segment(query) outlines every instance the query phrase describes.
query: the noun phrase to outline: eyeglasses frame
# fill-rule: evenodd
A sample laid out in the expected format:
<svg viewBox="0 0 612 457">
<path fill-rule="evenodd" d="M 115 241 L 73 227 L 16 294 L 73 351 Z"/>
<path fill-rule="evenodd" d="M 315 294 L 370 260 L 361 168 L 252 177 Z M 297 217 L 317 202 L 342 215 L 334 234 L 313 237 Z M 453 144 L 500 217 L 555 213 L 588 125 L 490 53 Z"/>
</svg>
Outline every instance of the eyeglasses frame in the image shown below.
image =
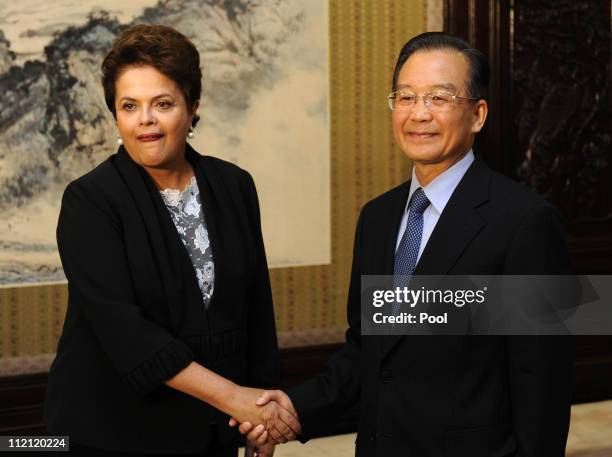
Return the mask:
<svg viewBox="0 0 612 457">
<path fill-rule="evenodd" d="M 414 103 L 409 106 L 408 109 L 411 109 L 418 104 L 419 99 L 422 99 L 425 107 L 430 111 L 431 102 L 430 98 L 428 103 L 426 97 L 431 96 L 431 91 L 422 95 L 415 95 Z M 481 98 L 465 97 L 461 97 L 456 94 L 452 95 L 451 104 L 453 104 L 457 101 L 477 101 Z M 393 101 L 396 93 L 400 92 L 398 89 L 389 93 L 387 97 L 388 106 L 391 111 L 396 111 L 393 107 Z"/>
</svg>

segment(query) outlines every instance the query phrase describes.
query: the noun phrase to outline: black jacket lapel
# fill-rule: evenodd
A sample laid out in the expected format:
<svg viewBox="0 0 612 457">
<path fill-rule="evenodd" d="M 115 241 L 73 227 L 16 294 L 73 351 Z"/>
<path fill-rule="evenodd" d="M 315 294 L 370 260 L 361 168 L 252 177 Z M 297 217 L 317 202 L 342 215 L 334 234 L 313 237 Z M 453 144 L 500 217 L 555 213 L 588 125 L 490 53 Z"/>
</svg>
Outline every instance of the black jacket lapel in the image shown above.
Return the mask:
<svg viewBox="0 0 612 457">
<path fill-rule="evenodd" d="M 225 319 L 225 314 L 232 315 L 237 312 L 232 295 L 237 284 L 249 280 L 255 269 L 252 253 L 254 249 L 250 236 L 252 229 L 246 223 L 248 210 L 244 203 L 244 196 L 240 194 L 240 183 L 233 180 L 239 176 L 224 174 L 218 166 L 218 160 L 214 160 L 210 157 L 201 156 L 187 144 L 186 157 L 193 166 L 200 193 L 202 205 L 215 267 L 214 291 L 209 308 L 215 310 L 215 319 L 207 322 L 211 333 L 224 329 L 224 322 L 230 322 L 232 318 Z M 224 305 L 221 307 L 217 306 L 218 302 Z"/>
<path fill-rule="evenodd" d="M 221 272 L 223 268 L 223 259 L 220 253 L 220 235 L 218 228 L 217 219 L 222 216 L 217 212 L 221 209 L 216 207 L 215 202 L 219 200 L 214 189 L 210 182 L 211 176 L 214 176 L 213 170 L 205 169 L 203 162 L 205 158 L 198 153 L 188 144 L 186 146 L 186 157 L 193 168 L 200 195 L 200 199 L 213 259 L 215 266 L 214 290 L 209 307 L 212 307 L 215 300 L 219 295 L 219 290 L 222 285 L 220 279 L 222 276 Z"/>
<path fill-rule="evenodd" d="M 447 275 L 467 246 L 484 226 L 485 222 L 475 209 L 488 200 L 488 192 L 490 177 L 490 172 L 482 162 L 477 159 L 468 170 L 450 198 L 431 235 L 414 272 L 415 275 Z"/>
<path fill-rule="evenodd" d="M 477 158 L 467 171 L 450 198 L 433 231 L 414 271 L 414 275 L 445 275 L 449 273 L 468 245 L 487 223 L 477 212 L 476 208 L 489 199 L 489 192 L 490 170 Z M 393 335 L 384 338 L 381 349 L 381 356 L 385 355 L 402 339 L 403 335 Z M 393 247 L 396 239 L 392 239 Z"/>
<path fill-rule="evenodd" d="M 134 199 L 150 241 L 151 250 L 154 256 L 159 271 L 169 310 L 172 328 L 176 333 L 181 326 L 183 306 L 175 306 L 182 295 L 183 284 L 179 262 L 179 257 L 172 252 L 173 247 L 169 242 L 163 231 L 164 225 L 168 222 L 161 219 L 153 196 L 150 187 L 154 185 L 144 170 L 131 159 L 122 145 L 119 149 L 114 163 L 130 193 Z"/>
<path fill-rule="evenodd" d="M 389 201 L 389 208 L 387 214 L 392 215 L 392 223 L 384 226 L 386 231 L 383 235 L 382 239 L 387 240 L 386 245 L 386 250 L 384 258 L 384 264 L 382 269 L 378 269 L 376 274 L 387 275 L 392 275 L 394 267 L 396 244 L 399 228 L 403 214 L 406 208 L 406 204 L 410 189 L 410 180 L 400 186 L 395 197 Z"/>
</svg>

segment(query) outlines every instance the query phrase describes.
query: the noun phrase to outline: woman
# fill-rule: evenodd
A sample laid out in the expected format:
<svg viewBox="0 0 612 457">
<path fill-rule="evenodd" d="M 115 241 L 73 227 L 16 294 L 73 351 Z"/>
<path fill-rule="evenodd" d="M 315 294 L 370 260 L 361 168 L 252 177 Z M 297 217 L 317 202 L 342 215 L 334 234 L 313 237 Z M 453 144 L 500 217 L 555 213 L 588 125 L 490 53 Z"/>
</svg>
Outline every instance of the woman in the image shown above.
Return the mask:
<svg viewBox="0 0 612 457">
<path fill-rule="evenodd" d="M 294 418 L 276 406 L 268 409 L 254 405 L 261 391 L 241 385 L 272 386 L 278 381 L 277 343 L 269 279 L 261 231 L 258 201 L 253 180 L 245 170 L 218 159 L 199 155 L 186 142 L 196 124 L 201 88 L 199 53 L 190 41 L 172 28 L 155 25 L 139 25 L 126 30 L 116 41 L 102 63 L 102 80 L 106 102 L 117 123 L 121 144 L 117 153 L 90 172 L 70 184 L 64 193 L 57 231 L 58 246 L 69 289 L 68 310 L 56 358 L 50 370 L 45 416 L 50 434 L 70 436 L 70 448 L 85 455 L 186 454 L 216 457 L 237 455 L 237 438 L 227 424 L 229 416 L 266 425 L 278 414 L 295 429 Z M 295 437 L 286 426 L 267 431 L 278 442 Z M 259 446 L 260 455 L 272 455 L 273 445 Z"/>
</svg>

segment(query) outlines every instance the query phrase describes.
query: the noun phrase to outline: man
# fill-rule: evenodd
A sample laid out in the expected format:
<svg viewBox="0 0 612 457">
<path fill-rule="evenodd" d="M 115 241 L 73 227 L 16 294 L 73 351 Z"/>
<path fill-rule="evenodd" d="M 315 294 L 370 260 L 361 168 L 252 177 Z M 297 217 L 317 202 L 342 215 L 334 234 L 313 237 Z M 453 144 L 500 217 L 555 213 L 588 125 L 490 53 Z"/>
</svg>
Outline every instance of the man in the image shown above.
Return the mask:
<svg viewBox="0 0 612 457">
<path fill-rule="evenodd" d="M 286 392 L 268 390 L 258 403 L 275 400 L 298 415 L 305 439 L 323 423 L 332 421 L 343 411 L 360 401 L 361 413 L 356 444 L 356 456 L 475 457 L 563 457 L 568 430 L 572 371 L 572 346 L 569 338 L 533 336 L 362 336 L 360 316 L 360 281 L 362 275 L 498 275 L 561 274 L 567 271 L 567 253 L 557 213 L 549 204 L 526 188 L 488 169 L 471 151 L 475 135 L 483 128 L 487 115 L 488 65 L 483 55 L 461 39 L 442 33 L 425 33 L 410 40 L 401 51 L 394 74 L 390 103 L 395 140 L 414 166 L 411 180 L 365 204 L 357 225 L 348 302 L 348 328 L 345 346 L 330 358 L 326 372 Z M 261 430 L 242 423 L 240 430 L 256 438 Z"/>
</svg>

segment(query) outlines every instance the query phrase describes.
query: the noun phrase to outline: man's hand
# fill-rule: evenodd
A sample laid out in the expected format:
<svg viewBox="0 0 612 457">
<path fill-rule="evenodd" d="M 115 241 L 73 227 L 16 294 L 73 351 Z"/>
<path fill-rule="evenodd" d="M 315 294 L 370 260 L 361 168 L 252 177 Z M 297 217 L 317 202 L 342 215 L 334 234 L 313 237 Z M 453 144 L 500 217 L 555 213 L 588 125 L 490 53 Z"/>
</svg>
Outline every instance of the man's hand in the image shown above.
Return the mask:
<svg viewBox="0 0 612 457">
<path fill-rule="evenodd" d="M 245 457 L 272 457 L 274 453 L 275 447 L 273 443 L 262 444 L 248 440 L 247 441 L 245 452 Z M 261 425 L 257 427 L 262 427 Z"/>
<path fill-rule="evenodd" d="M 269 423 L 263 426 L 259 425 L 254 427 L 252 423 L 248 421 L 242 422 L 239 427 L 240 434 L 248 434 L 247 439 L 253 442 L 260 443 L 265 443 L 268 439 L 269 424 L 273 426 L 275 430 L 281 431 L 281 435 L 280 439 L 276 436 L 277 434 L 270 431 L 269 435 L 273 443 L 283 443 L 295 439 L 295 435 L 301 433 L 301 425 L 299 422 L 297 413 L 289 397 L 283 391 L 277 390 L 264 391 L 256 401 L 256 405 L 267 408 L 271 405 L 279 405 L 278 409 L 272 409 L 267 413 L 271 415 Z M 241 422 L 232 416 L 229 422 L 229 426 L 235 426 Z M 282 413 L 282 418 L 283 424 L 279 424 L 274 415 L 280 413 Z M 287 426 L 289 430 L 283 427 Z M 287 414 L 291 415 L 288 418 Z"/>
<path fill-rule="evenodd" d="M 249 423 L 249 430 L 253 429 L 253 425 L 263 425 L 264 430 L 260 429 L 258 433 L 253 433 L 253 442 L 263 443 L 267 442 L 267 437 L 262 438 L 263 432 L 267 432 L 273 443 L 283 443 L 295 439 L 296 434 L 302 430 L 297 417 L 281 404 L 267 397 L 265 390 L 243 387 L 238 387 L 232 398 L 232 403 L 235 405 L 231 414 L 233 419 L 229 421 L 231 426 L 241 423 Z M 289 406 L 291 411 L 295 411 L 288 397 L 283 393 L 279 391 L 284 396 L 283 403 Z"/>
</svg>

